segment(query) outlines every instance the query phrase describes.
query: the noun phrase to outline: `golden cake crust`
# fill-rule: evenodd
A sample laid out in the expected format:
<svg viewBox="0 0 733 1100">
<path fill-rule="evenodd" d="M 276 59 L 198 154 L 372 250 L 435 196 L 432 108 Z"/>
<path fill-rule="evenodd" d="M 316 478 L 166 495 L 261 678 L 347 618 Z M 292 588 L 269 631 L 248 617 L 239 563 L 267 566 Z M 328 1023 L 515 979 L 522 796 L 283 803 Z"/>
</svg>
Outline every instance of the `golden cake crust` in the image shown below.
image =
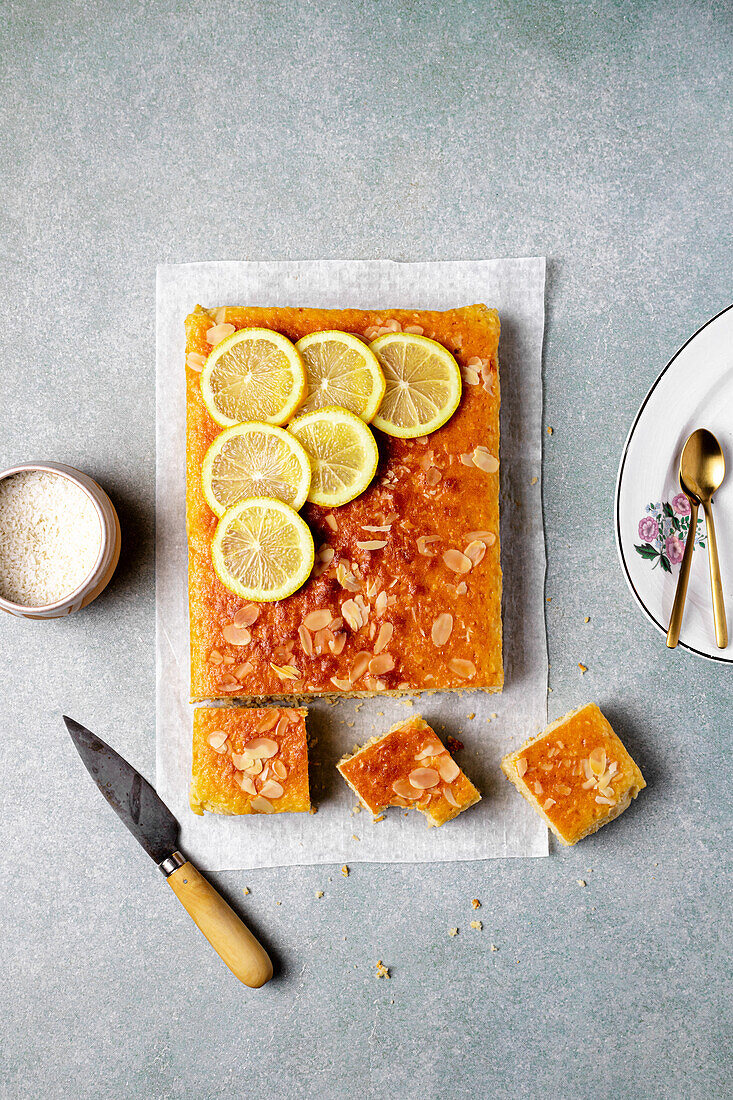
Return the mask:
<svg viewBox="0 0 733 1100">
<path fill-rule="evenodd" d="M 193 812 L 201 816 L 205 811 L 228 815 L 263 813 L 304 812 L 310 809 L 308 773 L 308 757 L 305 722 L 306 710 L 302 708 L 269 708 L 203 707 L 194 709 L 192 771 L 189 801 Z M 244 766 L 248 761 L 241 759 L 247 746 L 264 740 L 274 743 L 278 750 L 273 754 L 271 745 L 266 747 L 269 755 L 261 759 L 262 771 L 252 775 L 235 767 L 235 763 Z M 255 784 L 255 794 L 241 787 L 248 778 Z M 273 780 L 282 790 L 280 797 L 272 786 Z M 257 794 L 261 789 L 268 797 Z M 221 745 L 221 735 L 227 736 Z"/>
<path fill-rule="evenodd" d="M 445 747 L 429 725 L 417 714 L 406 721 L 396 723 L 385 734 L 373 738 L 354 753 L 343 757 L 336 767 L 365 807 L 375 815 L 389 806 L 414 807 L 424 813 L 431 825 L 442 825 L 482 799 L 480 793 L 455 763 Z M 403 790 L 410 789 L 409 777 L 417 771 L 432 771 L 435 784 L 424 789 L 422 798 L 400 796 L 394 785 Z M 447 766 L 450 770 L 441 775 L 441 770 Z"/>
<path fill-rule="evenodd" d="M 503 687 L 499 526 L 499 443 L 498 316 L 494 310 L 478 305 L 446 312 L 330 310 L 294 308 L 230 308 L 206 311 L 199 307 L 186 319 L 187 437 L 187 510 L 192 699 L 257 698 L 477 688 L 498 692 Z M 205 501 L 200 482 L 204 454 L 221 428 L 209 416 L 200 393 L 200 367 L 211 348 L 206 332 L 222 323 L 239 328 L 256 326 L 272 328 L 295 340 L 315 330 L 338 329 L 372 337 L 383 326 L 422 328 L 425 335 L 442 343 L 457 357 L 465 381 L 459 409 L 443 428 L 421 440 L 396 440 L 376 430 L 381 462 L 374 482 L 359 498 L 333 511 L 308 504 L 303 511 L 316 543 L 316 568 L 306 585 L 286 600 L 256 606 L 249 644 L 233 645 L 224 634 L 237 615 L 248 617 L 242 601 L 220 583 L 212 567 L 210 547 L 217 521 Z M 302 629 L 310 612 L 330 610 L 334 625 L 316 630 Z M 440 615 L 453 617 L 450 637 L 440 646 L 434 643 L 432 629 Z M 385 542 L 383 549 L 364 548 L 368 542 Z M 471 460 L 476 448 L 482 448 L 478 466 Z M 470 543 L 473 558 L 462 555 Z"/>
<path fill-rule="evenodd" d="M 646 784 L 640 770 L 596 704 L 588 704 L 554 722 L 539 735 L 502 759 L 502 768 L 507 777 L 543 818 L 564 846 L 571 846 L 620 815 Z"/>
</svg>

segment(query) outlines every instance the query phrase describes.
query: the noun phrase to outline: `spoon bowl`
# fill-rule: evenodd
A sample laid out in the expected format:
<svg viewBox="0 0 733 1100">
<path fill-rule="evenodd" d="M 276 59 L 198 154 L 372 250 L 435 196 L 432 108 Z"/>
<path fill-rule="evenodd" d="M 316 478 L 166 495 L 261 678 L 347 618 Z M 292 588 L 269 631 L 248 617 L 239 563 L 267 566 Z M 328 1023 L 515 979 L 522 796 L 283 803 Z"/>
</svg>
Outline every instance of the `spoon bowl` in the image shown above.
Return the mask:
<svg viewBox="0 0 733 1100">
<path fill-rule="evenodd" d="M 681 486 L 686 495 L 695 497 L 702 504 L 709 503 L 714 493 L 721 485 L 725 476 L 725 461 L 722 449 L 715 435 L 707 429 L 701 428 L 693 432 L 686 442 L 681 456 L 679 477 Z"/>
</svg>

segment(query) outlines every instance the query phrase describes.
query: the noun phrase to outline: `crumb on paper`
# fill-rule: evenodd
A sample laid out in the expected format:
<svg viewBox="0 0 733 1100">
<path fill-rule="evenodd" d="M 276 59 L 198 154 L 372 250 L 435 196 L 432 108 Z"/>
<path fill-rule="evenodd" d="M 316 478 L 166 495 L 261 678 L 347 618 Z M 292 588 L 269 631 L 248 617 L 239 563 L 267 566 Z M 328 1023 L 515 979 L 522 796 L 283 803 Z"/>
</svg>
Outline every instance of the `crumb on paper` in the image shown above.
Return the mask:
<svg viewBox="0 0 733 1100">
<path fill-rule="evenodd" d="M 357 814 L 361 812 L 362 808 L 360 804 L 358 804 L 352 808 L 351 813 L 353 815 Z"/>
<path fill-rule="evenodd" d="M 378 960 L 376 964 L 376 977 L 379 979 L 390 979 L 391 977 L 388 967 L 384 965 L 383 960 Z"/>
<path fill-rule="evenodd" d="M 474 712 L 467 714 L 467 718 L 468 720 L 472 720 L 476 718 L 475 712 Z"/>
<path fill-rule="evenodd" d="M 276 901 L 276 906 L 281 906 L 282 904 L 282 902 L 280 901 Z"/>
<path fill-rule="evenodd" d="M 494 719 L 498 719 L 498 715 L 496 712 L 492 712 L 490 716 L 492 720 Z"/>
<path fill-rule="evenodd" d="M 588 670 L 587 666 L 579 662 L 578 665 L 579 670 L 580 668 L 581 675 L 584 675 Z"/>
<path fill-rule="evenodd" d="M 352 840 L 359 841 L 360 839 L 360 837 L 358 835 L 354 834 L 352 834 Z"/>
<path fill-rule="evenodd" d="M 344 877 L 348 877 L 350 872 L 349 868 L 346 864 L 341 867 L 341 872 Z"/>
<path fill-rule="evenodd" d="M 475 898 L 473 898 L 471 904 L 473 909 L 475 910 L 481 907 L 481 903 L 479 899 Z"/>
<path fill-rule="evenodd" d="M 546 597 L 546 602 L 552 602 L 552 597 Z"/>
<path fill-rule="evenodd" d="M 548 435 L 552 435 L 554 431 L 553 427 L 549 426 L 548 426 L 546 430 Z"/>
<path fill-rule="evenodd" d="M 355 721 L 353 720 L 351 720 L 346 722 L 347 727 L 352 727 L 355 725 Z"/>
<path fill-rule="evenodd" d="M 470 927 L 475 930 L 483 930 L 483 925 L 480 920 L 474 920 L 470 922 Z"/>
<path fill-rule="evenodd" d="M 491 952 L 497 952 L 499 949 L 496 944 L 492 943 L 491 942 L 490 948 Z"/>
<path fill-rule="evenodd" d="M 311 806 L 309 810 L 309 814 L 314 815 L 317 813 L 317 807 L 315 806 Z"/>
<path fill-rule="evenodd" d="M 385 814 L 379 814 L 381 815 L 374 816 L 373 819 L 373 823 L 376 823 L 385 820 Z"/>
<path fill-rule="evenodd" d="M 580 879 L 577 879 L 577 884 L 581 887 L 585 887 L 588 885 L 587 884 L 586 880 L 582 879 L 578 878 Z"/>
<path fill-rule="evenodd" d="M 242 892 L 245 896 L 246 895 L 250 894 L 250 889 L 246 886 L 242 888 Z"/>
<path fill-rule="evenodd" d="M 459 929 L 455 927 L 448 930 L 448 934 L 450 937 L 454 937 L 458 935 Z"/>
<path fill-rule="evenodd" d="M 315 894 L 316 898 L 320 898 L 319 899 L 324 897 L 324 891 L 320 890 L 315 892 L 317 893 Z"/>
<path fill-rule="evenodd" d="M 530 483 L 531 485 L 535 485 L 537 484 L 539 479 L 536 476 L 532 478 Z"/>
<path fill-rule="evenodd" d="M 586 623 L 586 624 L 590 622 L 590 617 L 588 616 L 587 615 L 584 619 L 584 623 Z"/>
</svg>

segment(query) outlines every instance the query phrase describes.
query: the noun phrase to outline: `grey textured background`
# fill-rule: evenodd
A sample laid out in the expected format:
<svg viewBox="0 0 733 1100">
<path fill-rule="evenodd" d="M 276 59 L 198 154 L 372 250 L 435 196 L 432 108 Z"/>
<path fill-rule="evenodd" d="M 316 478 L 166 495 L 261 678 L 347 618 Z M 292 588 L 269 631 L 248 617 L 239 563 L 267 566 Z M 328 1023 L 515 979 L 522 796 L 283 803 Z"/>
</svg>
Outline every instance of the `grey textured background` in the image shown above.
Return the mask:
<svg viewBox="0 0 733 1100">
<path fill-rule="evenodd" d="M 651 381 L 681 342 L 731 300 L 731 12 L 727 3 L 300 3 L 296 2 L 29 2 L 4 4 L 0 29 L 0 103 L 3 421 L 0 462 L 47 456 L 83 467 L 106 485 L 118 506 L 125 534 L 124 558 L 114 584 L 87 612 L 58 623 L 0 622 L 3 796 L 1 822 L 3 969 L 2 1095 L 13 1098 L 344 1097 L 720 1097 L 730 1094 L 728 955 L 731 671 L 665 648 L 630 600 L 616 561 L 611 520 L 616 463 L 628 426 Z M 153 771 L 154 279 L 156 262 L 198 259 L 375 256 L 412 259 L 531 254 L 550 257 L 546 359 L 545 507 L 549 560 L 547 591 L 553 717 L 592 696 L 605 707 L 645 772 L 650 787 L 620 821 L 578 847 L 543 860 L 413 867 L 358 866 L 348 879 L 321 867 L 228 874 L 217 879 L 266 938 L 280 962 L 277 980 L 255 994 L 235 983 L 91 786 L 58 719 L 65 709 L 105 735 L 150 775 Z M 471 897 L 481 898 L 484 932 L 469 930 Z M 392 968 L 392 981 L 375 981 L 378 957 Z"/>
</svg>

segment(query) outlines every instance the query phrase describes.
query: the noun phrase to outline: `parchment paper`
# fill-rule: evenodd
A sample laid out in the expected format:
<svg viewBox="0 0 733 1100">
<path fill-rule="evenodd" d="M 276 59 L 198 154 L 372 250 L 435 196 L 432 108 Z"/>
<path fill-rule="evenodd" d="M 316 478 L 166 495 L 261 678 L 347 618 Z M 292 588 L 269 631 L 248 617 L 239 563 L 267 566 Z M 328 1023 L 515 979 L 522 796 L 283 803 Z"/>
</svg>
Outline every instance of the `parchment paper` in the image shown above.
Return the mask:
<svg viewBox="0 0 733 1100">
<path fill-rule="evenodd" d="M 157 274 L 157 532 L 156 539 L 157 789 L 181 823 L 181 849 L 204 869 L 214 870 L 328 862 L 414 862 L 547 855 L 547 829 L 500 773 L 500 757 L 547 724 L 547 656 L 544 611 L 545 554 L 541 504 L 542 400 L 541 358 L 544 323 L 544 257 L 467 262 L 403 263 L 388 261 L 214 262 L 159 266 Z M 311 703 L 309 723 L 317 741 L 311 755 L 311 791 L 318 813 L 243 817 L 195 816 L 188 807 L 192 719 L 189 685 L 185 488 L 184 317 L 197 305 L 293 305 L 327 307 L 448 309 L 479 302 L 498 308 L 500 318 L 502 561 L 504 576 L 504 651 L 506 686 L 502 696 L 476 692 L 416 695 L 414 705 L 390 698 Z M 481 803 L 441 828 L 430 828 L 421 814 L 393 809 L 377 824 L 366 811 L 353 813 L 355 800 L 333 765 L 343 753 L 411 713 L 421 713 L 442 737 L 451 734 L 465 743 L 456 759 L 484 795 Z"/>
</svg>

